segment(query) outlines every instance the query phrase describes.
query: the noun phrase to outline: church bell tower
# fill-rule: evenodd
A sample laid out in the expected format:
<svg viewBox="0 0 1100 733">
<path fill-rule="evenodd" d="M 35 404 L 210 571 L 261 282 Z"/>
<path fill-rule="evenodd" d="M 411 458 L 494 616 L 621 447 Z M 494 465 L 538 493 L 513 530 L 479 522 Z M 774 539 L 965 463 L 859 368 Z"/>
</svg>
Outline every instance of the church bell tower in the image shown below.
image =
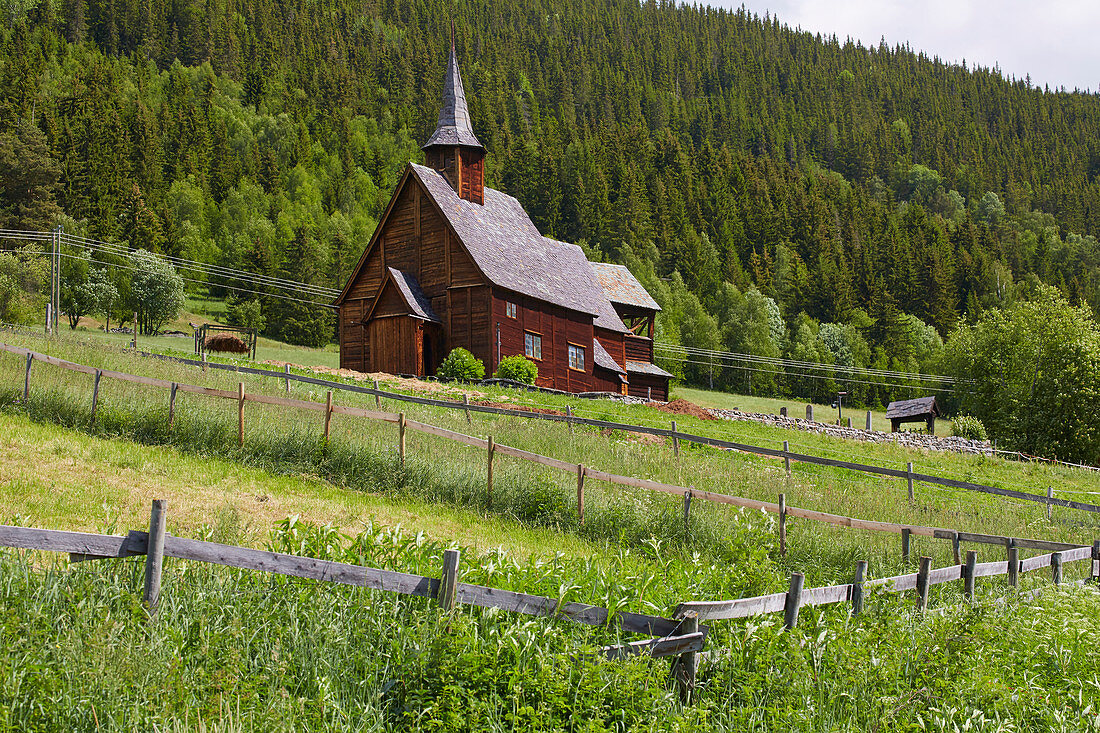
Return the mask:
<svg viewBox="0 0 1100 733">
<path fill-rule="evenodd" d="M 444 88 L 443 102 L 436 129 L 424 147 L 427 165 L 445 176 L 460 198 L 479 204 L 484 205 L 484 166 L 485 150 L 473 132 L 466 98 L 458 66 L 454 43 L 454 29 L 452 24 L 450 53 Z"/>
</svg>

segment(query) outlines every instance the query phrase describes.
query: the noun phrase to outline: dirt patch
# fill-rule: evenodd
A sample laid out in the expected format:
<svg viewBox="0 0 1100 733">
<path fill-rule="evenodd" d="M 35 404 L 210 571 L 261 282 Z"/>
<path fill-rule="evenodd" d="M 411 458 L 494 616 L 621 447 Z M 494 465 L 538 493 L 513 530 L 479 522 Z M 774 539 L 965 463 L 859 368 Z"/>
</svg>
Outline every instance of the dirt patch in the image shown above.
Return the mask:
<svg viewBox="0 0 1100 733">
<path fill-rule="evenodd" d="M 533 413 L 563 415 L 564 411 L 548 408 L 533 407 L 517 403 L 507 404 L 485 401 L 472 403 L 482 406 L 528 412 Z"/>
<path fill-rule="evenodd" d="M 385 373 L 365 373 L 353 370 L 315 365 L 307 366 L 289 363 L 293 367 L 312 372 L 342 377 L 371 385 L 377 379 L 381 389 L 388 390 L 393 389 L 435 395 L 443 394 L 448 395 L 460 394 L 465 391 L 471 398 L 484 398 L 485 393 L 467 389 L 462 389 L 454 385 L 401 377 Z M 266 360 L 261 363 L 280 367 L 288 363 L 276 360 Z"/>
<path fill-rule="evenodd" d="M 625 442 L 647 445 L 661 445 L 666 443 L 666 438 L 658 435 L 654 435 L 646 433 L 634 433 L 623 431 L 623 438 Z M 600 430 L 600 434 L 605 437 L 611 437 L 617 431 L 609 428 L 604 428 Z"/>
<path fill-rule="evenodd" d="M 690 416 L 703 420 L 716 420 L 717 418 L 707 410 L 695 404 L 680 398 L 678 398 L 670 402 L 666 403 L 648 402 L 647 406 L 662 411 L 673 414 Z"/>
</svg>

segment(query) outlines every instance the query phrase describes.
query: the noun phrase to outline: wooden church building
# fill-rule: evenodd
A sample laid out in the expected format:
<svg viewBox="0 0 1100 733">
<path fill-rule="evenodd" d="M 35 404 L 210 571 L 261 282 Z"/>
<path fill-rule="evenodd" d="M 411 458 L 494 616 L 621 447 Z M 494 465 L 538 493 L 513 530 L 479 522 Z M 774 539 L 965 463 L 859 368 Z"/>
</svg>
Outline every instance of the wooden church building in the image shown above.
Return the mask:
<svg viewBox="0 0 1100 733">
<path fill-rule="evenodd" d="M 452 40 L 438 127 L 423 148 L 427 165 L 408 164 L 369 244 L 337 300 L 341 367 L 366 372 L 432 375 L 451 349 L 464 346 L 483 362 L 491 375 L 502 358 L 521 353 L 538 364 L 538 385 L 573 392 L 612 392 L 667 401 L 670 374 L 653 364 L 653 324 L 659 306 L 624 266 L 589 262 L 579 247 L 542 236 L 516 198 L 484 186 L 484 149 L 473 131 Z"/>
</svg>

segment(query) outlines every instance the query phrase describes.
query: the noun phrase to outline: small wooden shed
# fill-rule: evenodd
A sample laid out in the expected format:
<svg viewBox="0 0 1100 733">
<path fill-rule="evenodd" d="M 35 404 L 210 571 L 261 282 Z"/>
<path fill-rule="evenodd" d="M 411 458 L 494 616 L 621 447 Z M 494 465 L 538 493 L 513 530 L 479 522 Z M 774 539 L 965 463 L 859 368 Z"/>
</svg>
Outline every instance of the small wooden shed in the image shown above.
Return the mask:
<svg viewBox="0 0 1100 733">
<path fill-rule="evenodd" d="M 891 432 L 898 432 L 900 425 L 904 423 L 926 422 L 928 433 L 934 435 L 935 418 L 940 416 L 935 396 L 890 402 L 885 417 L 891 421 Z"/>
</svg>

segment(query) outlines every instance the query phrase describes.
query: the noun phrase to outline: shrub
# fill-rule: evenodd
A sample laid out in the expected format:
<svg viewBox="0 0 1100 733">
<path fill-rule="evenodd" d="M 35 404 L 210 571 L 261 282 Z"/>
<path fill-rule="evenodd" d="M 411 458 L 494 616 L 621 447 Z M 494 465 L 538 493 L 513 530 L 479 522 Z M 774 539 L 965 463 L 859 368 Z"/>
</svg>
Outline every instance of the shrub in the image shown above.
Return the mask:
<svg viewBox="0 0 1100 733">
<path fill-rule="evenodd" d="M 261 333 L 266 325 L 266 319 L 263 314 L 259 298 L 251 300 L 233 300 L 228 305 L 226 313 L 226 320 L 228 324 L 254 330 Z"/>
<path fill-rule="evenodd" d="M 440 365 L 437 371 L 437 376 L 446 380 L 461 380 L 466 381 L 483 379 L 485 372 L 484 364 L 465 348 L 457 347 L 451 351 Z"/>
<path fill-rule="evenodd" d="M 534 384 L 538 375 L 538 369 L 536 364 L 522 355 L 514 355 L 503 358 L 498 366 L 495 376 L 501 379 L 508 379 L 527 384 Z"/>
<path fill-rule="evenodd" d="M 953 425 L 953 435 L 971 440 L 983 441 L 987 439 L 987 434 L 983 424 L 978 418 L 970 416 L 965 415 L 954 418 Z"/>
</svg>

